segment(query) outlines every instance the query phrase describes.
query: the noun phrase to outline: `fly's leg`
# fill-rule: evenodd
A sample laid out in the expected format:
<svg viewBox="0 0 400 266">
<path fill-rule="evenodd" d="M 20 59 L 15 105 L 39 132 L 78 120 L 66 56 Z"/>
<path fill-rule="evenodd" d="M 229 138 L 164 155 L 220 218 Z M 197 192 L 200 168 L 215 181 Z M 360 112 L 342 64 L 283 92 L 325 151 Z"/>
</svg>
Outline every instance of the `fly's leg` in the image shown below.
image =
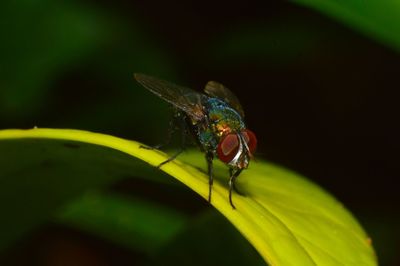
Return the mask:
<svg viewBox="0 0 400 266">
<path fill-rule="evenodd" d="M 159 144 L 154 146 L 148 146 L 140 145 L 139 148 L 141 148 L 149 150 L 159 149 L 163 147 L 168 145 L 171 142 L 173 134 L 176 132 L 177 128 L 176 123 L 176 115 L 171 119 L 169 123 L 169 129 L 168 127 L 167 137 L 164 143 Z"/>
<path fill-rule="evenodd" d="M 180 149 L 173 155 L 170 157 L 165 161 L 164 161 L 157 166 L 157 168 L 161 168 L 164 165 L 172 161 L 184 151 L 186 143 L 186 138 L 187 132 L 186 125 L 184 120 L 181 121 L 181 126 L 180 126 L 182 130 L 181 145 Z"/>
<path fill-rule="evenodd" d="M 208 202 L 211 203 L 212 188 L 213 184 L 213 158 L 214 156 L 212 152 L 207 152 L 206 155 L 206 159 L 208 167 L 209 183 L 209 189 Z"/>
<path fill-rule="evenodd" d="M 157 168 L 161 168 L 164 165 L 172 161 L 181 154 L 184 150 L 183 148 L 180 148 L 177 152 L 166 160 L 161 163 L 157 166 Z"/>
<path fill-rule="evenodd" d="M 245 196 L 245 194 L 239 191 L 237 188 L 236 184 L 233 182 L 232 187 L 233 185 L 233 190 L 238 194 L 242 196 Z M 233 174 L 233 169 L 230 169 L 230 175 L 232 178 Z M 241 170 L 240 171 L 237 175 L 238 176 L 240 174 Z"/>
<path fill-rule="evenodd" d="M 229 181 L 229 201 L 233 209 L 237 209 L 236 208 L 233 203 L 232 198 L 232 191 L 234 188 L 236 192 L 235 185 L 236 178 L 239 176 L 240 172 L 241 174 L 242 169 L 239 169 L 234 172 L 231 169 L 231 175 Z"/>
</svg>

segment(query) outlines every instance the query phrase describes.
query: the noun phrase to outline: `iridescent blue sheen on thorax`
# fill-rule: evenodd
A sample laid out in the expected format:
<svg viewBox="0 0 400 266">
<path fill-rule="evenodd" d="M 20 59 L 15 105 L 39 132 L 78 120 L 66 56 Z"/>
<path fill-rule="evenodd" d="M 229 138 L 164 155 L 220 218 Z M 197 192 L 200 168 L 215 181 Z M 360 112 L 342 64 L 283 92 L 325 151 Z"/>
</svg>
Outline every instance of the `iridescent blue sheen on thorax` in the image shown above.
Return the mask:
<svg viewBox="0 0 400 266">
<path fill-rule="evenodd" d="M 228 133 L 233 132 L 239 132 L 246 127 L 242 117 L 241 117 L 237 111 L 232 108 L 225 102 L 217 98 L 208 98 L 204 105 L 206 113 L 206 118 L 207 122 L 201 125 L 199 124 L 197 127 L 197 133 L 199 141 L 202 146 L 204 150 L 211 151 L 215 151 L 222 136 Z"/>
</svg>

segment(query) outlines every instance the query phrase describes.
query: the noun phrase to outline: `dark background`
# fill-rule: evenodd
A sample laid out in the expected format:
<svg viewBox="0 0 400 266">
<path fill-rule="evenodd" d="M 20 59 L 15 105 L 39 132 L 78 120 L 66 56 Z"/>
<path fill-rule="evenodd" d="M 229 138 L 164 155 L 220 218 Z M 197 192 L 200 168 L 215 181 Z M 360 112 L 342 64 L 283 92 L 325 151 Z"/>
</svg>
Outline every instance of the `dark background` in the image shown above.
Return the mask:
<svg viewBox="0 0 400 266">
<path fill-rule="evenodd" d="M 315 11 L 288 2 L 240 1 L 236 3 L 231 1 L 104 1 L 56 2 L 43 0 L 3 3 L 0 72 L 0 128 L 30 128 L 34 127 L 75 128 L 106 133 L 151 144 L 162 142 L 167 131 L 169 115 L 167 105 L 134 82 L 132 72 L 142 72 L 200 90 L 208 80 L 220 81 L 236 93 L 245 109 L 247 125 L 258 135 L 259 147 L 257 157 L 272 161 L 303 174 L 329 191 L 354 213 L 371 237 L 382 265 L 400 265 L 399 248 L 399 189 L 398 184 L 400 140 L 398 92 L 400 71 L 399 53 Z M 21 252 L 31 259 L 38 255 L 31 250 L 39 243 L 58 243 L 59 239 L 64 239 L 63 245 L 80 242 L 83 252 L 89 249 L 94 261 L 100 257 L 104 265 L 121 265 L 124 260 L 134 260 L 135 255 L 89 235 L 50 225 L 39 230 L 30 241 L 10 252 L 10 264 L 14 255 Z M 208 208 L 198 196 L 182 193 L 183 200 L 191 203 L 179 207 L 190 213 Z M 112 188 L 123 193 L 134 193 L 133 185 L 127 182 Z M 175 198 L 170 204 L 180 205 Z"/>
</svg>

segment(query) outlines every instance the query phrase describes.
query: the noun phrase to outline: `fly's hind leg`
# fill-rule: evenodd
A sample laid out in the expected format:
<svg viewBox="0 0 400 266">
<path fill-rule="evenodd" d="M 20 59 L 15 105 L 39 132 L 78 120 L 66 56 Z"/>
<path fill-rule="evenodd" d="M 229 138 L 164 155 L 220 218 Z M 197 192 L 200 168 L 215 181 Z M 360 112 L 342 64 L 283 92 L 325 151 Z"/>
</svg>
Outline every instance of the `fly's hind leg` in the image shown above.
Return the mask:
<svg viewBox="0 0 400 266">
<path fill-rule="evenodd" d="M 160 163 L 157 167 L 157 168 L 161 168 L 164 165 L 172 161 L 177 157 L 185 150 L 186 142 L 187 131 L 187 127 L 184 120 L 181 120 L 180 127 L 182 132 L 181 141 L 181 146 L 177 152 L 166 160 Z"/>
<path fill-rule="evenodd" d="M 180 148 L 177 152 L 166 160 L 160 163 L 157 167 L 157 168 L 161 168 L 164 165 L 172 161 L 181 154 L 184 150 L 184 148 Z"/>
<path fill-rule="evenodd" d="M 208 202 L 211 203 L 212 190 L 213 182 L 213 158 L 214 156 L 212 152 L 207 152 L 206 155 L 206 159 L 208 167 L 209 185 L 209 189 Z"/>
<path fill-rule="evenodd" d="M 174 117 L 170 120 L 167 135 L 167 137 L 164 143 L 159 144 L 154 146 L 148 146 L 140 145 L 139 148 L 150 150 L 159 149 L 163 147 L 168 145 L 171 142 L 173 134 L 175 133 L 177 129 L 176 120 L 176 115 L 174 115 Z"/>
</svg>

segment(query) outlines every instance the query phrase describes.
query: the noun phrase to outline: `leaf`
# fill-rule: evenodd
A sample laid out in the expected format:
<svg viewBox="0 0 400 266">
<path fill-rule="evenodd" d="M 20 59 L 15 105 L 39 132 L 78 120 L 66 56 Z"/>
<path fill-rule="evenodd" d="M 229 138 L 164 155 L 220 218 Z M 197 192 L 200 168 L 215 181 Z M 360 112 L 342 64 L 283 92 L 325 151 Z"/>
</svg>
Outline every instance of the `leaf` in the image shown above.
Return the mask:
<svg viewBox="0 0 400 266">
<path fill-rule="evenodd" d="M 270 265 L 376 265 L 376 259 L 370 240 L 358 223 L 344 207 L 326 192 L 297 174 L 266 162 L 253 162 L 249 169 L 242 174 L 238 180 L 238 187 L 246 196 L 234 195 L 234 200 L 237 210 L 233 210 L 227 199 L 227 168 L 216 161 L 212 203 L 249 241 Z M 25 217 L 28 221 L 31 215 L 36 217 L 34 223 L 40 222 L 40 216 L 50 212 L 44 211 L 43 205 L 50 209 L 55 209 L 62 203 L 92 186 L 106 185 L 129 172 L 149 177 L 156 172 L 139 161 L 142 160 L 154 166 L 167 159 L 167 155 L 159 151 L 141 149 L 139 143 L 106 135 L 76 130 L 33 129 L 29 130 L 0 130 L 0 151 L 7 156 L 0 157 L 1 177 L 0 209 L 5 219 L 0 220 L 0 228 L 12 228 L 16 230 L 27 230 L 27 221 L 14 221 L 18 213 L 29 212 Z M 204 166 L 203 155 L 196 152 L 188 152 L 183 156 L 163 166 L 162 170 L 188 186 L 204 198 L 208 197 L 208 177 L 202 170 Z M 49 195 L 48 202 L 35 202 L 35 189 Z M 1 232 L 6 235 L 0 237 L 1 245 L 6 245 L 17 233 Z M 52 194 L 51 187 L 57 187 L 58 182 L 62 188 L 62 195 Z M 25 204 L 14 205 L 16 194 L 23 197 Z M 46 183 L 52 179 L 52 184 Z"/>
<path fill-rule="evenodd" d="M 38 130 L 12 131 L 1 131 L 0 152 L 0 210 L 1 214 L 0 225 L 0 251 L 34 227 L 51 218 L 55 210 L 88 189 L 101 188 L 121 179 L 133 176 L 145 176 L 149 179 L 159 179 L 165 183 L 159 171 L 146 165 L 146 163 L 106 146 L 94 145 L 87 142 L 72 142 L 71 137 L 96 141 L 98 136 L 103 141 L 122 141 L 111 137 L 103 138 L 99 135 L 77 131 L 59 130 Z M 38 134 L 38 139 L 27 138 L 29 134 Z M 123 141 L 124 145 L 132 146 L 131 141 Z M 13 139 L 19 136 L 24 138 Z"/>
<path fill-rule="evenodd" d="M 400 2 L 396 0 L 370 1 L 350 0 L 292 0 L 295 2 L 307 6 L 338 20 L 351 27 L 362 32 L 368 36 L 387 44 L 398 51 L 400 51 Z"/>
<path fill-rule="evenodd" d="M 265 265 L 263 259 L 244 237 L 240 235 L 232 224 L 215 210 L 210 208 L 210 209 L 198 215 L 189 223 L 187 227 L 183 230 L 153 257 L 150 261 L 153 262 L 144 265 L 160 265 L 167 266 L 171 265 L 175 266 L 177 261 L 182 265 L 200 266 L 209 265 L 228 265 L 232 266 L 236 265 L 257 266 Z M 206 256 L 199 256 L 199 254 L 206 254 Z"/>
<path fill-rule="evenodd" d="M 236 230 L 232 224 L 213 208 L 209 208 L 198 215 L 189 218 L 183 214 L 159 204 L 151 203 L 142 199 L 123 196 L 112 193 L 89 192 L 70 203 L 57 215 L 56 222 L 85 231 L 135 251 L 143 252 L 149 255 L 146 265 L 176 265 L 176 261 L 180 261 L 180 265 L 210 265 L 210 257 L 214 265 L 265 265 L 264 261 L 246 239 Z M 207 256 L 198 256 L 198 254 L 207 254 Z M 220 250 L 221 245 L 224 249 Z"/>
<path fill-rule="evenodd" d="M 163 246 L 173 237 L 185 227 L 188 219 L 185 215 L 174 210 L 161 205 L 138 199 L 126 197 L 118 195 L 109 195 L 96 192 L 90 192 L 70 203 L 62 209 L 56 218 L 56 221 L 99 235 L 112 241 L 130 248 L 151 254 Z"/>
</svg>

